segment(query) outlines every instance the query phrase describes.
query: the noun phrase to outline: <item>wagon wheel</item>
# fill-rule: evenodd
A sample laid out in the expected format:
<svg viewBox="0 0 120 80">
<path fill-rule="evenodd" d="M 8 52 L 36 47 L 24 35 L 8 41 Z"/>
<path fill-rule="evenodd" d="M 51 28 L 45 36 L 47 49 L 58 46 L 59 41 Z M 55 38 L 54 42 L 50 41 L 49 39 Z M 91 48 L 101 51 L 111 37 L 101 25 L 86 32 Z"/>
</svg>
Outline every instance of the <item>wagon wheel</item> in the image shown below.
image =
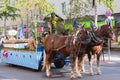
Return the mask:
<svg viewBox="0 0 120 80">
<path fill-rule="evenodd" d="M 59 59 L 55 60 L 54 64 L 56 68 L 63 68 L 65 64 L 65 60 L 63 59 Z"/>
</svg>

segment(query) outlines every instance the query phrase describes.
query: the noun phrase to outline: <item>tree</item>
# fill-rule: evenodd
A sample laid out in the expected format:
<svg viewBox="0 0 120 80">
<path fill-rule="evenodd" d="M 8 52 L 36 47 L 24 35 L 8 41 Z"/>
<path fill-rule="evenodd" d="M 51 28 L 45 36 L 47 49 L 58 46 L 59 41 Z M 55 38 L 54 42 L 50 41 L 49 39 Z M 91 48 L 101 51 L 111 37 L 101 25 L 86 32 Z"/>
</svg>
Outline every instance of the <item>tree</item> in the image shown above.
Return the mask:
<svg viewBox="0 0 120 80">
<path fill-rule="evenodd" d="M 33 30 L 34 30 L 32 34 L 33 34 L 33 36 L 36 40 L 36 44 L 37 42 L 37 32 L 36 28 L 37 26 L 38 20 L 43 20 L 44 14 L 48 14 L 52 12 L 54 10 L 54 6 L 47 0 L 21 0 L 17 1 L 14 5 L 18 8 L 19 8 L 21 13 L 24 15 L 27 15 L 24 17 L 22 18 L 25 18 L 26 17 L 27 19 L 26 23 L 28 28 L 29 24 L 29 22 L 31 26 Z"/>
<path fill-rule="evenodd" d="M 6 31 L 7 27 L 6 26 L 6 22 L 10 17 L 11 20 L 15 20 L 16 18 L 17 17 L 21 15 L 17 14 L 17 11 L 19 11 L 16 7 L 12 6 L 9 4 L 9 0 L 3 0 L 5 1 L 0 1 L 0 6 L 1 4 L 0 9 L 0 18 L 4 20 L 4 35 L 6 35 Z"/>
<path fill-rule="evenodd" d="M 34 20 L 39 17 L 37 16 L 39 15 L 41 19 L 43 18 L 44 14 L 46 14 L 51 13 L 54 9 L 55 7 L 47 0 L 20 0 L 16 2 L 15 5 L 17 7 L 22 11 L 20 12 L 24 12 L 22 10 L 26 11 L 26 14 L 31 14 L 31 11 L 33 13 L 32 18 L 33 16 Z"/>
<path fill-rule="evenodd" d="M 90 5 L 88 4 L 90 4 L 90 0 L 85 0 L 87 1 L 83 0 L 70 0 L 69 5 L 69 10 L 67 10 L 66 14 L 68 18 L 72 19 L 73 18 L 78 18 L 82 17 L 86 15 L 88 15 L 88 14 L 91 9 Z"/>
<path fill-rule="evenodd" d="M 34 21 L 43 20 L 44 16 L 44 14 L 48 14 L 52 12 L 55 8 L 54 5 L 53 5 L 47 0 L 18 0 L 20 1 L 16 1 L 14 5 L 18 8 L 20 9 L 20 13 L 22 17 L 22 18 L 26 18 L 27 19 L 26 22 L 27 26 L 31 25 L 31 22 Z"/>
<path fill-rule="evenodd" d="M 100 4 L 100 1 L 101 3 L 102 1 L 105 6 L 107 8 L 113 11 L 113 7 L 112 2 L 113 4 L 114 0 L 98 0 Z"/>
</svg>

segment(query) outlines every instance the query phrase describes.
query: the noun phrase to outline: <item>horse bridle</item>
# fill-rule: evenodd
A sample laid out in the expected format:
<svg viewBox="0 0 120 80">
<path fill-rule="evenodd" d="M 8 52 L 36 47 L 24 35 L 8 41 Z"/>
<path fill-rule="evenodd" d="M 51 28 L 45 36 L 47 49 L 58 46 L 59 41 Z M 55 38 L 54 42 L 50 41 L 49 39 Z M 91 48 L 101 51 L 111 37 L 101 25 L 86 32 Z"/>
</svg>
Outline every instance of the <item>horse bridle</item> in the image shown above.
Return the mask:
<svg viewBox="0 0 120 80">
<path fill-rule="evenodd" d="M 111 27 L 112 26 L 108 26 L 108 30 L 106 32 L 109 34 L 111 31 L 113 35 L 113 31 Z"/>
<path fill-rule="evenodd" d="M 112 27 L 111 26 L 107 27 L 109 28 L 109 32 L 110 31 L 113 33 Z"/>
<path fill-rule="evenodd" d="M 86 43 L 84 39 L 83 41 L 81 37 L 78 37 L 78 35 L 79 31 L 75 33 L 77 34 L 74 35 L 74 37 L 73 43 L 76 42 L 84 44 Z M 82 28 L 81 32 L 83 29 L 84 31 L 86 30 Z"/>
</svg>

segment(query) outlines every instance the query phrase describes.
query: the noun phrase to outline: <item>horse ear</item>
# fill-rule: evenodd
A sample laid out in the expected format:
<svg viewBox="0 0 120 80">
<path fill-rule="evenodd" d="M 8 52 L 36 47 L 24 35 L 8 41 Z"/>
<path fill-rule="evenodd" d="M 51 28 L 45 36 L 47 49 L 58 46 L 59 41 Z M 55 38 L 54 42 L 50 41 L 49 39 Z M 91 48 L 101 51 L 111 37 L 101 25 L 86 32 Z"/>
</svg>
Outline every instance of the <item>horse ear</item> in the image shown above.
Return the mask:
<svg viewBox="0 0 120 80">
<path fill-rule="evenodd" d="M 87 30 L 87 34 L 89 34 L 91 32 Z"/>
<path fill-rule="evenodd" d="M 85 28 L 85 24 L 84 25 L 83 23 L 82 28 Z"/>
</svg>

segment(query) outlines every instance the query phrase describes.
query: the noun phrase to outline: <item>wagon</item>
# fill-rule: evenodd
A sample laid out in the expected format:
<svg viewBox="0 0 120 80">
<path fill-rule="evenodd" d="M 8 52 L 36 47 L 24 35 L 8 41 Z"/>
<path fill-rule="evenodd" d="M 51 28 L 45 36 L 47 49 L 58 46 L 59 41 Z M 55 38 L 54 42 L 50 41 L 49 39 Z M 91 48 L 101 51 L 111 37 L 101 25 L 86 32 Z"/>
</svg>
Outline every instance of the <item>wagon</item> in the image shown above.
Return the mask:
<svg viewBox="0 0 120 80">
<path fill-rule="evenodd" d="M 4 63 L 10 64 L 14 65 L 21 66 L 32 69 L 37 71 L 41 69 L 43 61 L 43 53 L 44 47 L 40 45 L 41 46 L 37 46 L 37 50 L 35 52 L 27 51 L 16 50 L 6 49 L 1 49 L 1 55 L 0 53 L 1 57 L 1 62 Z M 68 61 L 69 58 L 66 58 L 59 54 L 57 54 L 56 53 L 55 58 L 52 62 L 53 62 L 56 68 L 60 68 L 65 67 L 63 66 L 69 62 L 69 59 Z"/>
</svg>

